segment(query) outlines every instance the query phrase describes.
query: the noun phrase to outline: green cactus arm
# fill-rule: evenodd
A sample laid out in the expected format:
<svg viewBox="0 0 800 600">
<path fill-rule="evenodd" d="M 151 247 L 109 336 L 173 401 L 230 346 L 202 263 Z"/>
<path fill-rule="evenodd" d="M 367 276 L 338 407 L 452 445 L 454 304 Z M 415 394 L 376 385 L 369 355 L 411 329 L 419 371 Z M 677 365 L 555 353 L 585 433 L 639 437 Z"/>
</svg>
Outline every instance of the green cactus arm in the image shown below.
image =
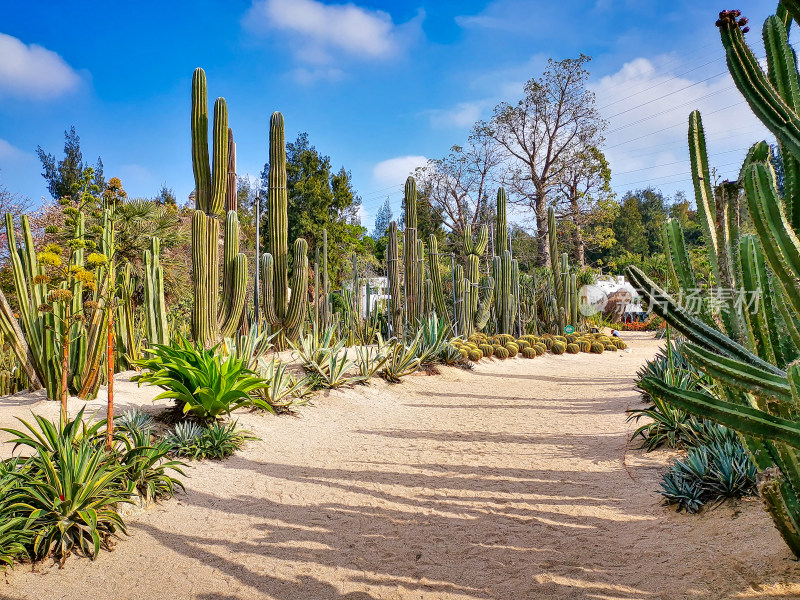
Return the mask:
<svg viewBox="0 0 800 600">
<path fill-rule="evenodd" d="M 800 424 L 790 420 L 778 417 L 749 406 L 734 404 L 705 393 L 675 388 L 654 377 L 644 377 L 639 384 L 647 392 L 662 399 L 670 404 L 693 414 L 716 422 L 746 435 L 775 442 L 781 442 L 796 448 L 800 448 Z"/>
<path fill-rule="evenodd" d="M 746 195 L 752 219 L 766 257 L 793 310 L 800 314 L 800 240 L 789 224 L 776 190 L 773 170 L 767 165 L 760 163 L 754 163 L 745 177 Z"/>
<path fill-rule="evenodd" d="M 286 327 L 291 330 L 295 329 L 302 321 L 306 312 L 308 288 L 308 263 L 307 250 L 308 248 L 306 240 L 302 238 L 295 239 L 293 250 L 293 267 L 291 281 L 291 287 L 292 291 L 286 314 Z"/>
<path fill-rule="evenodd" d="M 448 322 L 450 321 L 444 296 L 438 248 L 438 240 L 434 234 L 430 234 L 429 239 L 429 251 L 427 255 L 428 261 L 428 268 L 431 284 L 432 299 L 438 316 Z"/>
<path fill-rule="evenodd" d="M 776 307 L 781 315 L 783 324 L 785 329 L 796 348 L 800 348 L 800 324 L 797 319 L 796 313 L 792 312 L 787 304 L 784 294 L 781 289 L 774 289 L 775 294 L 774 297 Z"/>
<path fill-rule="evenodd" d="M 404 195 L 405 216 L 404 223 L 404 239 L 403 250 L 406 309 L 406 321 L 410 324 L 416 324 L 420 317 L 421 283 L 419 279 L 419 272 L 417 264 L 419 259 L 417 240 L 417 194 L 416 183 L 413 177 L 408 177 L 405 184 Z"/>
<path fill-rule="evenodd" d="M 391 221 L 389 228 L 387 251 L 387 271 L 392 328 L 394 335 L 398 336 L 402 333 L 403 311 L 402 298 L 399 273 L 400 269 L 398 241 L 398 230 L 396 221 Z"/>
<path fill-rule="evenodd" d="M 464 227 L 462 234 L 462 240 L 465 254 L 468 255 L 473 253 L 474 247 L 472 235 L 472 229 L 471 224 L 467 223 Z"/>
<path fill-rule="evenodd" d="M 507 208 L 507 195 L 504 188 L 500 187 L 497 192 L 496 205 L 496 220 L 495 243 L 495 255 L 500 256 L 508 249 Z"/>
<path fill-rule="evenodd" d="M 555 213 L 554 208 L 550 207 L 548 210 L 548 227 L 549 237 L 550 259 L 554 285 L 557 307 L 563 308 L 565 300 L 565 292 L 562 279 L 560 256 L 558 251 L 557 232 Z M 563 323 L 559 323 L 560 330 L 563 330 Z"/>
<path fill-rule="evenodd" d="M 213 138 L 212 183 L 211 198 L 208 213 L 215 215 L 223 213 L 227 186 L 228 152 L 228 113 L 225 98 L 217 98 L 214 105 Z"/>
<path fill-rule="evenodd" d="M 669 295 L 635 266 L 629 266 L 625 271 L 632 284 L 646 301 L 651 309 L 674 327 L 690 341 L 723 355 L 732 357 L 758 366 L 765 370 L 780 375 L 784 373 L 779 368 L 763 360 L 738 343 L 726 336 L 716 329 L 693 317 L 683 308 L 676 304 Z"/>
<path fill-rule="evenodd" d="M 30 390 L 35 391 L 42 387 L 41 379 L 37 371 L 37 366 L 36 361 L 21 329 L 18 321 L 15 317 L 4 293 L 0 289 L 0 331 L 3 335 L 5 340 L 11 347 L 17 360 L 27 375 L 30 382 Z"/>
<path fill-rule="evenodd" d="M 772 396 L 783 402 L 792 403 L 791 387 L 785 374 L 781 375 L 767 371 L 759 367 L 737 359 L 723 356 L 693 343 L 686 343 L 683 348 L 684 353 L 688 360 L 712 377 L 743 392 L 750 392 Z"/>
<path fill-rule="evenodd" d="M 698 219 L 701 223 L 706 242 L 709 246 L 709 258 L 715 279 L 719 280 L 719 266 L 717 258 L 719 246 L 715 224 L 716 220 L 714 197 L 711 185 L 704 130 L 700 113 L 695 110 L 689 115 L 689 123 L 688 136 L 692 177 L 695 193 Z"/>
<path fill-rule="evenodd" d="M 264 315 L 267 322 L 274 325 L 279 324 L 279 320 L 275 310 L 275 304 L 273 280 L 274 276 L 274 259 L 271 254 L 265 253 L 261 258 L 262 290 L 261 296 Z"/>
<path fill-rule="evenodd" d="M 234 263 L 232 268 L 231 281 L 228 288 L 224 291 L 225 295 L 224 303 L 227 308 L 223 314 L 225 316 L 218 322 L 219 333 L 220 337 L 224 338 L 232 336 L 238 328 L 241 322 L 247 295 L 247 256 L 243 253 L 239 253 L 234 259 Z"/>
<path fill-rule="evenodd" d="M 750 310 L 741 310 L 746 324 L 745 329 L 749 338 L 749 345 L 763 360 L 775 364 L 779 363 L 775 356 L 780 356 L 779 339 L 772 337 L 776 334 L 774 319 L 769 291 L 769 282 L 766 275 L 763 254 L 755 236 L 749 235 L 741 237 L 740 244 L 740 258 L 741 262 L 743 293 L 758 293 L 759 295 Z"/>
<path fill-rule="evenodd" d="M 193 75 L 191 90 L 191 137 L 192 163 L 195 182 L 195 207 L 199 210 L 207 211 L 210 205 L 211 189 L 211 169 L 209 160 L 208 139 L 208 122 L 207 85 L 205 73 L 202 68 L 197 68 Z"/>
<path fill-rule="evenodd" d="M 791 492 L 787 493 L 784 488 L 789 485 L 780 477 L 766 482 L 761 486 L 759 493 L 764 501 L 765 509 L 770 515 L 776 527 L 784 540 L 795 555 L 800 557 L 800 524 L 795 517 L 800 514 L 800 505 L 796 502 L 797 498 Z"/>
<path fill-rule="evenodd" d="M 729 69 L 735 84 L 744 97 L 751 109 L 767 128 L 796 155 L 800 155 L 800 118 L 771 85 L 752 51 L 746 43 L 739 26 L 726 19 L 719 27 Z"/>
<path fill-rule="evenodd" d="M 219 276 L 217 247 L 219 236 L 219 223 L 215 217 L 209 216 L 202 210 L 195 210 L 192 219 L 191 227 L 192 231 L 192 252 L 194 303 L 192 314 L 192 330 L 194 339 L 209 348 L 217 344 L 217 315 Z"/>
<path fill-rule="evenodd" d="M 283 115 L 275 111 L 270 118 L 268 194 L 268 222 L 267 251 L 274 259 L 273 284 L 274 312 L 278 321 L 270 321 L 273 325 L 285 319 L 287 309 L 288 267 L 288 199 L 284 123 Z"/>
<path fill-rule="evenodd" d="M 800 361 L 796 361 L 787 366 L 787 378 L 795 411 L 800 410 Z"/>
<path fill-rule="evenodd" d="M 478 231 L 477 236 L 473 245 L 473 253 L 479 256 L 483 255 L 486 249 L 488 242 L 489 237 L 489 233 L 488 226 L 484 224 Z"/>
</svg>

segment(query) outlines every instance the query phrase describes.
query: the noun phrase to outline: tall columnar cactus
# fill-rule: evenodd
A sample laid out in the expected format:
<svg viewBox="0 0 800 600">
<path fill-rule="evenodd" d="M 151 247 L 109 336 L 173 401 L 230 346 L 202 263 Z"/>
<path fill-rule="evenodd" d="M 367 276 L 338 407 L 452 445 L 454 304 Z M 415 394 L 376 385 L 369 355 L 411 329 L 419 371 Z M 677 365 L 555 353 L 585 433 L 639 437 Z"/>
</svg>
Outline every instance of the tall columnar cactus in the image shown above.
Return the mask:
<svg viewBox="0 0 800 600">
<path fill-rule="evenodd" d="M 757 296 L 759 304 L 746 312 L 736 339 L 723 312 L 724 333 L 679 305 L 635 267 L 629 268 L 629 277 L 653 308 L 689 340 L 683 349 L 688 359 L 715 379 L 719 395 L 681 390 L 651 377 L 643 381 L 644 388 L 676 406 L 737 430 L 760 472 L 759 492 L 775 525 L 795 555 L 800 557 L 800 421 L 797 410 L 800 399 L 800 327 L 800 240 L 795 219 L 797 173 L 787 174 L 784 198 L 780 198 L 767 144 L 762 142 L 751 148 L 741 172 L 741 181 L 758 240 L 748 235 L 736 239 L 736 228 L 728 228 L 738 289 Z M 787 168 L 794 171 L 800 154 L 800 117 L 797 104 L 798 74 L 786 36 L 787 10 L 800 19 L 800 3 L 785 1 L 779 8 L 779 16 L 768 17 L 764 29 L 768 71 L 765 75 L 744 39 L 747 23 L 737 11 L 722 11 L 718 24 L 733 79 L 758 117 L 778 138 Z M 698 206 L 708 227 L 717 230 L 707 244 L 711 256 L 726 237 L 716 201 L 716 215 L 710 219 L 710 188 L 706 186 L 705 144 L 698 142 L 692 151 L 693 175 L 705 207 Z M 690 144 L 703 138 L 698 116 L 695 112 L 690 127 Z M 683 259 L 673 260 L 674 280 L 690 280 L 683 271 Z M 714 274 L 724 281 L 726 276 L 720 264 Z"/>
<path fill-rule="evenodd" d="M 330 297 L 330 290 L 328 268 L 328 252 L 327 229 L 323 229 L 323 247 L 322 270 L 322 312 L 322 317 L 323 329 L 327 329 L 331 325 L 332 313 L 332 307 Z"/>
<path fill-rule="evenodd" d="M 278 333 L 275 346 L 282 349 L 286 348 L 289 341 L 296 341 L 306 312 L 308 273 L 307 243 L 302 237 L 295 240 L 293 247 L 291 283 L 289 280 L 288 227 L 288 201 L 284 122 L 282 114 L 274 111 L 270 121 L 268 212 L 268 252 L 261 258 L 264 275 L 263 287 L 264 313 L 274 332 Z"/>
<path fill-rule="evenodd" d="M 431 285 L 431 295 L 432 305 L 435 309 L 439 317 L 445 319 L 448 323 L 450 320 L 445 299 L 440 267 L 438 247 L 438 240 L 434 234 L 430 234 L 428 246 L 429 250 L 427 255 L 428 259 L 428 268 Z"/>
<path fill-rule="evenodd" d="M 566 292 L 566 287 L 564 281 L 564 262 L 558 250 L 556 219 L 554 210 L 551 206 L 548 210 L 548 222 L 549 240 L 550 258 L 557 313 L 556 318 L 559 334 L 563 332 L 568 316 L 568 312 L 566 308 L 567 297 Z"/>
<path fill-rule="evenodd" d="M 393 334 L 400 335 L 403 330 L 403 307 L 400 280 L 400 270 L 398 240 L 398 229 L 396 221 L 392 221 L 389 226 L 388 235 L 387 258 L 387 273 L 389 293 L 390 320 Z"/>
<path fill-rule="evenodd" d="M 507 197 L 505 191 L 501 186 L 497 194 L 495 244 L 495 255 L 493 259 L 493 279 L 494 312 L 497 320 L 498 333 L 512 334 L 518 306 L 517 298 L 518 278 L 514 279 L 514 272 L 518 273 L 518 263 L 512 256 L 508 246 L 506 211 Z M 477 241 L 481 241 L 482 232 Z"/>
<path fill-rule="evenodd" d="M 481 280 L 480 269 L 480 259 L 486 248 L 488 241 L 488 228 L 485 224 L 481 227 L 475 240 L 473 238 L 471 225 L 467 224 L 464 229 L 463 234 L 463 239 L 465 258 L 464 276 L 473 286 L 477 285 Z M 477 309 L 478 300 L 478 294 L 472 294 L 470 298 L 471 304 L 469 308 L 470 312 L 474 313 Z"/>
<path fill-rule="evenodd" d="M 223 212 L 228 185 L 229 147 L 232 143 L 227 121 L 227 106 L 224 98 L 217 98 L 214 107 L 213 136 L 213 164 L 209 161 L 207 91 L 205 72 L 198 68 L 194 73 L 192 84 L 192 116 L 191 121 L 193 169 L 195 180 L 195 195 L 196 209 L 192 217 L 192 253 L 194 304 L 192 314 L 192 329 L 194 338 L 208 348 L 233 334 L 241 322 L 246 298 L 247 272 L 247 258 L 239 249 L 239 225 L 236 210 L 230 210 L 225 214 L 222 294 L 219 290 L 219 223 L 216 217 Z"/>
<path fill-rule="evenodd" d="M 238 182 L 236 164 L 236 146 L 233 135 L 232 129 L 228 128 L 228 160 L 226 182 L 225 207 L 225 211 L 236 211 L 238 207 Z"/>
<path fill-rule="evenodd" d="M 160 264 L 160 239 L 154 236 L 151 240 L 151 248 L 144 251 L 144 309 L 145 335 L 149 345 L 158 344 L 165 345 L 169 343 L 169 333 L 166 309 L 165 305 L 163 268 Z"/>
<path fill-rule="evenodd" d="M 508 243 L 507 212 L 507 195 L 503 187 L 500 187 L 497 192 L 496 205 L 495 242 L 495 256 L 502 256 L 503 252 L 509 249 Z"/>
<path fill-rule="evenodd" d="M 405 213 L 404 218 L 404 242 L 403 247 L 406 321 L 411 328 L 416 328 L 417 321 L 422 317 L 421 310 L 422 292 L 421 288 L 422 282 L 419 278 L 418 262 L 419 258 L 417 240 L 418 242 L 417 219 L 417 196 L 416 183 L 413 177 L 408 177 L 405 185 L 404 198 Z"/>
</svg>

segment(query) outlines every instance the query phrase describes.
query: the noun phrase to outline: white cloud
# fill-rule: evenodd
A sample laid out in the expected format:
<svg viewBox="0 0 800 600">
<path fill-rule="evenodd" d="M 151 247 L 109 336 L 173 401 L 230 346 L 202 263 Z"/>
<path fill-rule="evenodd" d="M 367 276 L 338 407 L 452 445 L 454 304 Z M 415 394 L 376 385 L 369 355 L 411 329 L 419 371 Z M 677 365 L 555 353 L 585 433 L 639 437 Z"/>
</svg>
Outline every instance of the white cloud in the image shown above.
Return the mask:
<svg viewBox="0 0 800 600">
<path fill-rule="evenodd" d="M 372 175 L 375 183 L 385 186 L 402 186 L 405 182 L 406 178 L 418 167 L 425 166 L 428 160 L 425 156 L 417 155 L 409 155 L 392 158 L 382 161 L 376 164 L 373 168 Z"/>
<path fill-rule="evenodd" d="M 596 95 L 601 114 L 609 121 L 604 150 L 611 166 L 613 187 L 619 193 L 653 184 L 668 194 L 684 189 L 691 199 L 691 173 L 688 158 L 687 135 L 689 113 L 697 108 L 701 113 L 706 136 L 710 167 L 717 167 L 721 178 L 735 178 L 749 146 L 755 141 L 772 138 L 769 133 L 752 113 L 727 74 L 704 81 L 709 75 L 696 74 L 696 80 L 674 76 L 685 69 L 686 65 L 675 65 L 674 56 L 669 60 L 670 69 L 664 69 L 666 57 L 652 59 L 638 58 L 623 65 L 617 72 L 602 78 L 589 86 Z M 712 75 L 719 71 L 719 65 L 713 65 Z"/>
<path fill-rule="evenodd" d="M 57 97 L 75 90 L 80 82 L 80 77 L 58 54 L 37 44 L 27 45 L 17 38 L 0 32 L 0 96 L 11 96 L 35 100 L 43 100 Z"/>
<path fill-rule="evenodd" d="M 454 127 L 455 128 L 470 128 L 476 121 L 480 119 L 484 110 L 492 102 L 482 101 L 475 101 L 473 102 L 461 102 L 449 109 L 432 109 L 427 112 L 430 118 L 430 122 L 433 127 L 442 128 Z"/>
<path fill-rule="evenodd" d="M 389 13 L 358 6 L 352 3 L 344 4 L 328 4 L 315 0 L 255 0 L 242 21 L 245 27 L 257 33 L 267 33 L 274 30 L 283 31 L 291 36 L 295 57 L 300 61 L 313 64 L 324 64 L 332 62 L 338 54 L 369 59 L 385 59 L 396 55 L 404 43 L 408 25 L 414 26 L 416 19 L 404 25 L 395 25 Z"/>
<path fill-rule="evenodd" d="M 22 158 L 26 156 L 26 153 L 14 146 L 4 139 L 0 139 L 0 160 L 10 160 Z"/>
</svg>

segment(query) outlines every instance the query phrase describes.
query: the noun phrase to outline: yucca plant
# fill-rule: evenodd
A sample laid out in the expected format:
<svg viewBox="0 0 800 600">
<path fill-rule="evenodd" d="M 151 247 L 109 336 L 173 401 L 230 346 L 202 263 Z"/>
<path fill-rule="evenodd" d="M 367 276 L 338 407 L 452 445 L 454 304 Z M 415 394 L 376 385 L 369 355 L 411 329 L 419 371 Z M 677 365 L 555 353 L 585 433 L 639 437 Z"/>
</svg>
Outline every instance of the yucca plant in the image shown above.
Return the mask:
<svg viewBox="0 0 800 600">
<path fill-rule="evenodd" d="M 170 346 L 156 345 L 146 351 L 152 356 L 136 362 L 144 371 L 130 379 L 140 384 L 155 385 L 165 389 L 154 399 L 173 398 L 185 413 L 200 419 L 215 419 L 240 407 L 252 405 L 250 394 L 268 384 L 247 367 L 247 361 L 231 354 L 226 359 L 217 353 L 218 346 L 207 350 L 201 345 L 188 342 L 185 338 L 179 337 L 176 344 Z"/>
<path fill-rule="evenodd" d="M 417 371 L 421 367 L 421 362 L 418 356 L 418 348 L 420 341 L 421 333 L 418 333 L 412 342 L 408 344 L 396 341 L 381 374 L 387 381 L 394 383 L 399 383 L 402 377 Z"/>
<path fill-rule="evenodd" d="M 108 539 L 118 531 L 126 532 L 124 523 L 117 510 L 117 505 L 130 501 L 130 494 L 125 488 L 126 467 L 116 462 L 101 448 L 84 438 L 74 444 L 64 439 L 57 440 L 55 453 L 38 446 L 29 466 L 18 471 L 19 484 L 8 499 L 9 509 L 24 517 L 35 532 L 32 542 L 33 556 L 42 558 L 53 552 L 62 564 L 72 551 L 79 550 L 83 555 L 95 558 L 101 547 L 108 548 Z"/>
<path fill-rule="evenodd" d="M 295 404 L 299 403 L 298 399 L 304 396 L 309 384 L 307 377 L 298 379 L 287 370 L 287 365 L 277 360 L 267 360 L 261 356 L 258 362 L 257 373 L 267 382 L 266 386 L 256 390 L 256 401 L 262 401 L 256 404 L 259 408 L 273 412 L 277 409 L 285 410 Z"/>
<path fill-rule="evenodd" d="M 335 341 L 336 325 L 334 324 L 320 332 L 314 325 L 308 335 L 301 335 L 298 341 L 289 343 L 292 348 L 302 362 L 303 368 L 310 372 L 318 372 L 328 366 L 330 353 L 338 353 L 345 345 L 345 340 Z"/>
<path fill-rule="evenodd" d="M 327 361 L 320 365 L 316 373 L 318 385 L 325 388 L 332 389 L 355 383 L 362 381 L 362 376 L 348 376 L 347 374 L 357 363 L 349 359 L 347 354 L 347 350 L 342 347 L 344 342 L 340 342 L 327 356 Z"/>
</svg>

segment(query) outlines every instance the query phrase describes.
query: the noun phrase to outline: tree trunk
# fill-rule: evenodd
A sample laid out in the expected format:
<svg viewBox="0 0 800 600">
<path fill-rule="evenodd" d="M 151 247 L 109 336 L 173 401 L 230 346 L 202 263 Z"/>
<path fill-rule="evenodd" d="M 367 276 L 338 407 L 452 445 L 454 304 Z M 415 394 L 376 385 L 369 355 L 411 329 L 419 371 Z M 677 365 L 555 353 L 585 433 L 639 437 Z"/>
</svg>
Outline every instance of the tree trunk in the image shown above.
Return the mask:
<svg viewBox="0 0 800 600">
<path fill-rule="evenodd" d="M 113 448 L 114 414 L 114 322 L 113 303 L 111 303 L 109 313 L 107 351 L 108 387 L 106 439 L 106 450 L 110 452 Z"/>
</svg>

